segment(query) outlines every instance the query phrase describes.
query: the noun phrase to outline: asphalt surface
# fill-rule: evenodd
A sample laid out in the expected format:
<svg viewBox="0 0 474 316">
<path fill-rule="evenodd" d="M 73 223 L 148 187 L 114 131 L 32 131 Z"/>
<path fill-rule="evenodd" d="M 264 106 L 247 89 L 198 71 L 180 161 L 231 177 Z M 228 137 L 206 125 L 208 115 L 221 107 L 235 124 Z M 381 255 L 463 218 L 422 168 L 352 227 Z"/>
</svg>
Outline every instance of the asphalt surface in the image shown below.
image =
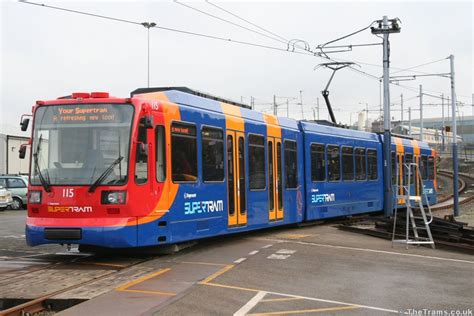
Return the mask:
<svg viewBox="0 0 474 316">
<path fill-rule="evenodd" d="M 239 315 L 314 315 L 386 315 L 420 310 L 463 311 L 474 310 L 473 296 L 474 290 L 474 256 L 424 247 L 412 247 L 407 250 L 402 246 L 392 247 L 389 241 L 372 237 L 340 231 L 331 224 L 303 227 L 289 227 L 207 240 L 176 254 L 161 256 L 135 267 L 133 271 L 125 269 L 119 280 L 111 280 L 106 291 L 101 291 L 96 297 L 62 312 L 57 315 Z M 12 252 L 48 252 L 65 251 L 61 246 L 27 247 L 22 239 L 24 220 L 24 211 L 0 213 L 0 250 Z M 89 284 L 88 293 L 100 285 Z"/>
<path fill-rule="evenodd" d="M 26 254 L 49 253 L 60 251 L 63 251 L 67 248 L 57 245 L 44 245 L 32 248 L 27 246 L 25 240 L 25 226 L 26 210 L 6 210 L 1 212 L 0 213 L 0 257 L 5 256 L 14 256 L 12 257 L 23 256 Z"/>
</svg>

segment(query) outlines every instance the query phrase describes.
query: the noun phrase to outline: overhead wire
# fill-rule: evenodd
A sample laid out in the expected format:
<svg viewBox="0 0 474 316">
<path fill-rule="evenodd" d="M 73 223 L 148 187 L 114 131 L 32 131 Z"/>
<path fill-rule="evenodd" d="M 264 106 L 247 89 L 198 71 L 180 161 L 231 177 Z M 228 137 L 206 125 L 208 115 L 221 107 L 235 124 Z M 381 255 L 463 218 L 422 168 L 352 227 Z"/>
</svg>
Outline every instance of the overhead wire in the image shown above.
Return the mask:
<svg viewBox="0 0 474 316">
<path fill-rule="evenodd" d="M 289 40 L 284 37 L 281 36 L 258 25 L 244 18 L 243 18 L 236 14 L 228 10 L 227 10 L 220 6 L 211 2 L 208 0 L 206 0 L 206 3 L 213 6 L 222 11 L 225 12 L 230 15 L 234 16 L 234 17 L 243 21 L 267 33 L 279 38 L 284 41 L 287 42 L 289 42 Z"/>
<path fill-rule="evenodd" d="M 277 41 L 281 43 L 288 44 L 288 41 L 282 40 L 278 38 L 271 36 L 244 26 L 233 22 L 215 15 L 199 9 L 187 4 L 181 2 L 177 0 L 174 0 L 174 3 L 178 4 L 185 7 L 200 13 L 213 18 L 232 25 L 237 27 L 257 34 L 273 40 Z"/>
<path fill-rule="evenodd" d="M 214 18 L 224 22 L 238 27 L 246 30 L 260 35 L 273 40 L 277 41 L 286 45 L 289 51 L 292 46 L 293 48 L 292 52 L 296 48 L 312 53 L 313 55 L 317 55 L 317 53 L 311 50 L 310 46 L 307 42 L 302 40 L 296 39 L 289 40 L 284 37 L 277 34 L 261 27 L 247 20 L 242 18 L 235 14 L 219 6 L 208 1 L 206 2 L 215 7 L 223 11 L 260 29 L 272 35 L 272 36 L 263 33 L 244 26 L 228 20 L 205 11 L 191 6 L 178 1 L 179 0 L 174 0 L 174 2 L 181 5 L 200 13 Z M 306 45 L 304 47 L 298 44 L 302 42 Z"/>
<path fill-rule="evenodd" d="M 443 58 L 441 59 L 425 63 L 411 67 L 403 69 L 400 69 L 394 72 L 390 73 L 390 75 L 392 75 L 398 73 L 407 71 L 424 66 L 436 63 L 447 59 L 448 58 Z"/>
<path fill-rule="evenodd" d="M 236 14 L 216 4 L 212 3 L 208 0 L 205 0 L 207 3 L 228 14 L 249 24 L 282 40 L 286 42 L 288 46 L 288 49 L 291 45 L 293 48 L 297 48 L 313 53 L 317 57 L 317 53 L 311 49 L 310 45 L 305 41 L 300 39 L 294 39 L 288 40 L 287 38 L 280 35 L 260 26 L 244 18 L 243 18 Z M 300 46 L 301 43 L 303 43 L 304 47 Z"/>
<path fill-rule="evenodd" d="M 313 56 L 315 55 L 311 53 L 303 51 L 296 51 L 278 47 L 268 45 L 245 41 L 239 40 L 201 33 L 189 31 L 173 28 L 156 25 L 149 28 L 152 28 L 184 34 L 217 40 L 239 44 L 256 47 L 279 51 L 298 54 Z M 28 4 L 63 11 L 94 17 L 120 22 L 143 26 L 145 26 L 145 22 L 140 22 L 117 18 L 109 16 L 101 15 L 83 11 L 69 9 L 61 7 L 53 6 L 29 1 L 25 0 L 20 0 L 20 3 Z"/>
<path fill-rule="evenodd" d="M 341 40 L 352 36 L 362 32 L 366 30 L 372 26 L 376 21 L 373 21 L 367 26 L 361 29 L 357 30 L 353 32 L 340 37 L 317 46 L 316 49 L 319 49 L 324 56 L 328 57 L 326 53 L 323 51 L 324 47 L 330 44 Z"/>
<path fill-rule="evenodd" d="M 137 25 L 142 25 L 142 23 L 134 21 L 106 16 L 87 12 L 70 9 L 39 3 L 33 2 L 26 0 L 19 0 L 20 3 L 23 3 L 42 7 L 49 8 L 62 11 L 73 13 L 100 18 L 110 20 Z"/>
<path fill-rule="evenodd" d="M 256 43 L 217 36 L 201 33 L 189 31 L 173 28 L 156 25 L 151 27 L 153 28 L 194 36 L 229 42 L 239 44 L 256 47 L 285 52 L 312 56 L 319 57 L 327 60 L 336 61 L 344 61 L 344 59 L 336 58 L 331 58 L 327 56 L 321 56 L 309 51 L 297 51 L 272 46 Z M 136 25 L 144 26 L 145 23 L 119 18 L 82 11 L 34 2 L 26 0 L 19 0 L 20 3 L 28 4 L 72 13 L 104 19 L 108 20 Z M 359 33 L 369 28 L 374 22 L 373 22 L 368 26 L 319 46 L 316 48 L 323 48 L 327 45 Z M 348 68 L 369 78 L 379 81 L 381 80 L 379 77 L 351 66 L 348 67 Z M 409 70 L 444 60 L 445 58 L 405 69 L 400 69 L 400 72 Z M 392 83 L 390 84 L 395 85 L 411 91 L 418 91 L 418 88 Z M 354 61 L 357 63 L 381 67 L 378 65 Z M 424 94 L 440 99 L 441 97 L 425 93 Z M 429 91 L 441 94 L 441 92 L 430 90 L 424 90 Z M 184 5 L 176 0 L 176 3 Z M 248 29 L 255 33 L 257 31 Z M 229 10 L 228 14 L 233 14 Z M 208 1 L 209 4 L 216 6 Z M 247 21 L 248 24 L 253 22 Z M 268 37 L 275 40 L 273 37 Z M 227 22 L 234 23 L 229 21 Z"/>
</svg>

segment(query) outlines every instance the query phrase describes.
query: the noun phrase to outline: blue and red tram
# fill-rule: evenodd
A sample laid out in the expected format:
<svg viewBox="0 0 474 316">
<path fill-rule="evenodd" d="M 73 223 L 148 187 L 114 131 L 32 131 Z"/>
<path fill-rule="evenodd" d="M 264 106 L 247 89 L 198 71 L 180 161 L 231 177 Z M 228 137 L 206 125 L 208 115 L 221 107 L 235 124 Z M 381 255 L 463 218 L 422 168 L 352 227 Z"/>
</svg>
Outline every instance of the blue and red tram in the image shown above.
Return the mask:
<svg viewBox="0 0 474 316">
<path fill-rule="evenodd" d="M 253 111 L 244 105 L 184 88 L 147 88 L 134 90 L 129 98 L 114 98 L 105 93 L 77 93 L 51 101 L 38 101 L 33 109 L 33 121 L 28 212 L 26 227 L 27 243 L 32 246 L 51 243 L 118 248 L 153 246 L 307 221 L 379 211 L 383 209 L 382 139 L 380 135 L 282 118 Z M 393 155 L 402 162 L 412 158 L 422 165 L 423 188 L 414 188 L 419 193 L 423 190 L 431 204 L 436 200 L 435 153 L 425 143 L 393 137 Z"/>
</svg>

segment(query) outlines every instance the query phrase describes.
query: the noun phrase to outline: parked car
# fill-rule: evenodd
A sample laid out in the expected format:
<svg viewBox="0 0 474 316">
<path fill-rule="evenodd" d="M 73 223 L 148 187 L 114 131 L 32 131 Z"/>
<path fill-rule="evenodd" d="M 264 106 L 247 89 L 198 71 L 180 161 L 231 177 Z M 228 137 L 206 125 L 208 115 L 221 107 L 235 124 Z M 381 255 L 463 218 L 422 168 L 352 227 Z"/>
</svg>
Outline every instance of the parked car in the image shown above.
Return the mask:
<svg viewBox="0 0 474 316">
<path fill-rule="evenodd" d="M 13 201 L 11 192 L 9 191 L 0 184 L 0 211 L 4 211 L 7 207 L 11 205 L 12 201 Z"/>
<path fill-rule="evenodd" d="M 13 199 L 10 203 L 10 207 L 15 210 L 17 210 L 25 208 L 27 203 L 27 186 L 28 188 L 27 182 L 22 176 L 16 175 L 0 175 L 0 186 L 7 189 L 11 194 L 11 198 Z"/>
</svg>

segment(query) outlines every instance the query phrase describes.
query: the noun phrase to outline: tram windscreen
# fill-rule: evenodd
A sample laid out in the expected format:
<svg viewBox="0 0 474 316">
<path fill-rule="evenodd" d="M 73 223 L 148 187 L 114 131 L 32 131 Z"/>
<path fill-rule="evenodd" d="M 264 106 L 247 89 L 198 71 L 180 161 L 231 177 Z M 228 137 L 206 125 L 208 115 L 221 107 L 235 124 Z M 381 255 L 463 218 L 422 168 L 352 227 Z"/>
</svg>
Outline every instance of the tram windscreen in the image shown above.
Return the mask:
<svg viewBox="0 0 474 316">
<path fill-rule="evenodd" d="M 130 104 L 69 104 L 71 105 L 40 106 L 35 112 L 33 137 L 31 179 L 32 185 L 41 185 L 40 176 L 44 178 L 49 185 L 90 185 L 103 175 L 107 176 L 100 182 L 105 185 L 118 185 L 126 183 L 128 176 L 128 168 L 131 124 L 134 110 Z M 111 167 L 111 172 L 105 171 Z"/>
</svg>

